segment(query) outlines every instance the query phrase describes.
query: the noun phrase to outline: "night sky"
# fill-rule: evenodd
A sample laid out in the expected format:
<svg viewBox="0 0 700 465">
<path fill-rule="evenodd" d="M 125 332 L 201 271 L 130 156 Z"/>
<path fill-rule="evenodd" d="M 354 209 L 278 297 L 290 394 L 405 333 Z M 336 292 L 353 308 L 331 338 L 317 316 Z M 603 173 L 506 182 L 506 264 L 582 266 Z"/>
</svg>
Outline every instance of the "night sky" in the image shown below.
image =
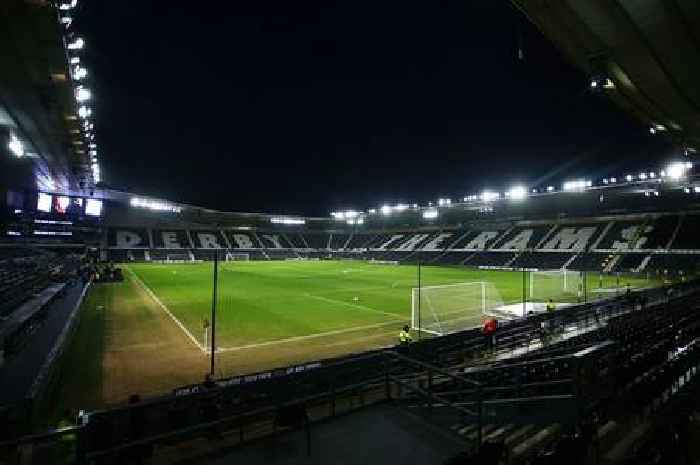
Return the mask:
<svg viewBox="0 0 700 465">
<path fill-rule="evenodd" d="M 337 208 L 370 208 L 386 202 L 426 203 L 442 196 L 461 197 L 487 188 L 502 189 L 514 182 L 558 184 L 566 174 L 599 177 L 633 169 L 658 167 L 672 153 L 670 147 L 604 98 L 589 93 L 587 77 L 567 63 L 557 49 L 504 0 L 409 2 L 396 0 L 216 2 L 122 0 L 116 1 L 84 0 L 76 25 L 87 41 L 85 60 L 91 72 L 104 177 L 109 186 L 223 210 L 325 215 Z M 518 37 L 522 37 L 525 59 L 518 60 Z"/>
</svg>

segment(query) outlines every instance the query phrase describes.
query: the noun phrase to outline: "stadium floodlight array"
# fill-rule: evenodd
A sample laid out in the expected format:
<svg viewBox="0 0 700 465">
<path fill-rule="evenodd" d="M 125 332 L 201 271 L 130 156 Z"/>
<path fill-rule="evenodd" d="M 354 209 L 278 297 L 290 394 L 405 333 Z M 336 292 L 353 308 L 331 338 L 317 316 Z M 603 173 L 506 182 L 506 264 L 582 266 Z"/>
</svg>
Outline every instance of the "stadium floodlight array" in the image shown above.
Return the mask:
<svg viewBox="0 0 700 465">
<path fill-rule="evenodd" d="M 496 192 L 489 191 L 485 191 L 481 194 L 480 198 L 482 201 L 487 202 L 495 201 L 499 199 L 500 199 L 500 193 Z"/>
<path fill-rule="evenodd" d="M 693 163 L 689 161 L 677 161 L 669 164 L 665 169 L 658 171 L 641 171 L 637 175 L 629 174 L 619 177 L 615 176 L 603 178 L 595 183 L 589 179 L 579 179 L 566 181 L 562 184 L 561 191 L 568 192 L 584 192 L 590 189 L 595 189 L 619 186 L 625 183 L 639 183 L 646 184 L 650 183 L 675 182 L 683 180 L 688 177 L 690 171 L 693 167 Z M 517 185 L 503 192 L 486 190 L 479 194 L 472 194 L 462 197 L 462 204 L 473 203 L 492 203 L 503 199 L 512 200 L 524 200 L 531 196 L 557 193 L 558 189 L 554 185 L 528 190 L 524 185 Z M 386 204 L 379 208 L 372 208 L 367 210 L 368 215 L 380 214 L 386 216 L 412 208 L 418 210 L 433 209 L 434 203 L 429 201 L 425 206 L 400 204 L 395 206 Z M 449 198 L 439 198 L 435 204 L 440 208 L 447 208 L 459 206 L 461 202 L 454 202 Z M 343 212 L 337 212 L 331 214 L 335 219 L 346 219 Z M 424 219 L 431 219 L 432 212 Z M 350 222 L 347 224 L 362 224 L 357 222 Z"/>
<path fill-rule="evenodd" d="M 494 284 L 489 282 L 480 281 L 454 284 L 421 287 L 412 289 L 411 327 L 415 330 L 437 335 L 442 335 L 470 328 L 480 323 L 484 315 L 494 315 L 503 305 L 503 301 Z"/>
<path fill-rule="evenodd" d="M 62 1 L 59 5 L 59 10 L 63 11 L 67 11 L 73 9 L 77 6 L 77 0 L 71 0 L 69 1 Z"/>
<path fill-rule="evenodd" d="M 176 213 L 180 213 L 183 209 L 180 207 L 166 202 L 136 197 L 132 197 L 130 201 L 130 206 L 137 208 L 143 208 L 155 211 L 159 211 Z"/>
<path fill-rule="evenodd" d="M 510 189 L 510 190 L 506 192 L 506 197 L 507 197 L 513 200 L 521 200 L 526 198 L 527 196 L 527 191 L 525 187 L 523 186 L 515 186 Z"/>
<path fill-rule="evenodd" d="M 357 211 L 351 210 L 347 210 L 349 211 L 332 212 L 331 215 L 335 220 L 341 221 L 345 221 L 349 225 L 360 225 L 364 224 L 364 215 Z"/>
<path fill-rule="evenodd" d="M 88 70 L 81 62 L 81 58 L 76 55 L 85 48 L 86 44 L 85 40 L 73 31 L 73 17 L 69 14 L 78 4 L 78 0 L 62 0 L 56 3 L 58 10 L 58 21 L 64 30 L 65 47 L 67 52 L 68 64 L 71 78 L 76 85 L 74 91 L 78 109 L 78 116 L 83 120 L 83 137 L 86 142 L 95 146 L 94 124 L 89 120 L 92 116 L 92 109 L 85 104 L 92 99 L 92 92 L 81 83 L 88 78 Z M 95 184 L 101 182 L 101 173 L 96 150 L 90 156 L 90 165 L 92 177 Z M 76 150 L 77 155 L 85 152 Z M 74 145 L 78 145 L 78 141 L 74 141 Z"/>
<path fill-rule="evenodd" d="M 270 222 L 274 224 L 293 225 L 302 225 L 306 224 L 306 220 L 299 218 L 275 217 L 274 217 L 270 219 Z"/>
<path fill-rule="evenodd" d="M 592 181 L 588 180 L 582 180 L 578 180 L 568 181 L 564 182 L 562 187 L 564 191 L 569 192 L 582 191 L 592 186 Z"/>
</svg>

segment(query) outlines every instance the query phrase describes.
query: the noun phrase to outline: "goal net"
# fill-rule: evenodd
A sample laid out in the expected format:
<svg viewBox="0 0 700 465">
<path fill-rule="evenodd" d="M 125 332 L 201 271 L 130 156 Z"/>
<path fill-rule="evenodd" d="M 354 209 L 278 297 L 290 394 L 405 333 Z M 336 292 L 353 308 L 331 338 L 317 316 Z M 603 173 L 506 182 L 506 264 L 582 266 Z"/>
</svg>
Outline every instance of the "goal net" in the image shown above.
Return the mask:
<svg viewBox="0 0 700 465">
<path fill-rule="evenodd" d="M 503 304 L 501 297 L 493 283 L 480 281 L 474 282 L 412 288 L 412 329 L 438 335 L 442 335 L 466 329 L 479 325 L 485 315 L 494 315 Z"/>
<path fill-rule="evenodd" d="M 251 256 L 247 253 L 227 253 L 226 256 L 226 261 L 249 261 Z"/>
<path fill-rule="evenodd" d="M 562 270 L 553 270 L 551 271 L 536 271 L 530 272 L 529 287 L 529 301 L 534 302 L 544 302 L 551 299 L 555 302 L 569 302 L 575 300 L 581 296 L 582 292 L 582 281 L 580 271 Z"/>
<path fill-rule="evenodd" d="M 166 260 L 164 260 L 168 263 L 179 263 L 188 262 L 192 261 L 192 258 L 189 253 L 185 252 L 183 253 L 170 253 L 166 255 Z"/>
</svg>

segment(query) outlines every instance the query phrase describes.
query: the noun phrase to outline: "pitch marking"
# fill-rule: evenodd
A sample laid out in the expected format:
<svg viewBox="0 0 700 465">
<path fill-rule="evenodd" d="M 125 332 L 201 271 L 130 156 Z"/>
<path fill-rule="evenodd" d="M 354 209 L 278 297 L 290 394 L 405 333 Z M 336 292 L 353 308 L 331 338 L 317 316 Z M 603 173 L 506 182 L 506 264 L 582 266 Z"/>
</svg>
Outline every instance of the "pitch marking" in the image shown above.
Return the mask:
<svg viewBox="0 0 700 465">
<path fill-rule="evenodd" d="M 339 304 L 347 306 L 380 314 L 391 317 L 405 319 L 406 317 L 402 315 L 394 313 L 386 312 L 370 307 L 358 304 L 347 302 L 341 300 L 333 299 L 316 295 L 305 293 L 304 295 L 307 297 L 332 303 Z"/>
<path fill-rule="evenodd" d="M 176 324 L 185 334 L 196 347 L 200 349 L 203 353 L 207 353 L 207 351 L 187 329 L 170 311 L 167 307 L 139 277 L 127 266 L 126 268 L 131 275 L 133 280 L 147 293 Z"/>
<path fill-rule="evenodd" d="M 301 336 L 297 336 L 288 338 L 241 346 L 233 347 L 221 347 L 217 348 L 217 352 L 228 352 L 259 348 L 274 345 L 300 341 L 342 334 L 357 331 L 371 329 L 396 324 L 402 320 L 396 320 L 387 322 L 363 326 L 359 326 L 350 328 L 330 331 Z"/>
</svg>

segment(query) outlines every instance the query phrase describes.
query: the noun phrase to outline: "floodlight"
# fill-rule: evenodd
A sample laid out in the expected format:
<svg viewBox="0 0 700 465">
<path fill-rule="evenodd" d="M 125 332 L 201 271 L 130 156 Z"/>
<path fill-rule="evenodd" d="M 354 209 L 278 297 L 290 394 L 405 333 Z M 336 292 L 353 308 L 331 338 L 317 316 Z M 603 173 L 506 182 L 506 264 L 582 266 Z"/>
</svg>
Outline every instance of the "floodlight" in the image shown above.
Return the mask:
<svg viewBox="0 0 700 465">
<path fill-rule="evenodd" d="M 293 218 L 283 218 L 274 217 L 270 219 L 270 222 L 274 224 L 293 225 L 301 225 L 305 224 L 305 220 L 301 219 Z"/>
<path fill-rule="evenodd" d="M 59 5 L 59 10 L 66 11 L 75 8 L 77 5 L 77 0 L 72 0 L 69 2 L 64 2 Z"/>
<path fill-rule="evenodd" d="M 84 40 L 83 39 L 78 37 L 77 39 L 67 45 L 68 50 L 79 50 L 83 48 L 85 44 Z"/>
<path fill-rule="evenodd" d="M 355 218 L 358 216 L 358 212 L 350 210 L 345 212 L 344 213 L 344 217 L 350 219 Z"/>
<path fill-rule="evenodd" d="M 525 187 L 521 186 L 513 186 L 508 192 L 510 198 L 515 200 L 519 200 L 523 199 L 527 196 L 527 192 Z"/>
<path fill-rule="evenodd" d="M 625 176 L 626 181 L 629 182 L 633 181 L 633 176 L 629 174 Z"/>
<path fill-rule="evenodd" d="M 547 186 L 547 192 L 553 192 L 555 189 L 555 187 L 550 185 L 551 186 Z"/>
<path fill-rule="evenodd" d="M 605 178 L 602 180 L 603 184 L 607 185 L 609 182 L 610 181 L 606 178 Z"/>
<path fill-rule="evenodd" d="M 598 83 L 597 80 L 593 79 L 590 82 L 590 86 L 592 89 L 596 89 L 598 87 Z"/>
<path fill-rule="evenodd" d="M 381 213 L 384 215 L 390 215 L 392 210 L 392 209 L 389 205 L 385 205 L 381 207 Z"/>
<path fill-rule="evenodd" d="M 10 135 L 8 145 L 8 149 L 17 157 L 23 157 L 25 153 L 24 147 L 21 141 L 14 135 Z"/>
<path fill-rule="evenodd" d="M 643 172 L 639 174 L 639 179 L 642 180 L 646 180 L 647 178 L 647 177 L 646 173 Z"/>
<path fill-rule="evenodd" d="M 700 186 L 694 186 L 694 189 L 693 189 L 695 193 L 700 193 Z"/>
<path fill-rule="evenodd" d="M 451 199 L 447 198 L 442 198 L 438 200 L 438 205 L 441 206 L 447 206 L 451 205 Z"/>
<path fill-rule="evenodd" d="M 487 202 L 498 200 L 500 197 L 500 193 L 496 192 L 488 191 L 483 191 L 480 197 L 482 201 Z"/>
<path fill-rule="evenodd" d="M 651 180 L 652 179 L 656 178 L 656 173 L 654 172 L 649 172 L 648 176 Z"/>
<path fill-rule="evenodd" d="M 649 132 L 652 134 L 656 134 L 656 130 L 655 127 L 654 128 L 653 126 L 649 128 Z"/>
<path fill-rule="evenodd" d="M 426 210 L 422 213 L 422 217 L 425 219 L 435 219 L 437 218 L 439 213 L 437 209 L 429 209 L 431 210 Z"/>
<path fill-rule="evenodd" d="M 80 107 L 78 111 L 79 116 L 84 119 L 88 118 L 92 114 L 92 110 L 84 105 Z"/>
<path fill-rule="evenodd" d="M 377 210 L 375 209 L 369 209 L 368 212 L 370 214 L 376 214 L 377 212 Z"/>
<path fill-rule="evenodd" d="M 88 73 L 86 68 L 79 66 L 81 65 L 76 65 L 74 69 L 74 71 L 73 75 L 74 79 L 78 81 L 83 79 L 86 77 Z"/>
<path fill-rule="evenodd" d="M 87 89 L 81 87 L 77 89 L 76 94 L 76 100 L 79 102 L 83 102 L 91 99 L 91 92 Z"/>
<path fill-rule="evenodd" d="M 394 210 L 399 211 L 404 211 L 408 209 L 408 205 L 404 204 L 397 204 L 394 208 Z"/>
<path fill-rule="evenodd" d="M 686 167 L 687 165 L 681 162 L 674 162 L 669 165 L 666 170 L 667 175 L 672 179 L 677 180 L 683 177 L 687 168 Z"/>
<path fill-rule="evenodd" d="M 613 184 L 617 182 L 617 178 L 613 177 L 608 181 Z"/>
<path fill-rule="evenodd" d="M 562 185 L 564 191 L 581 191 L 588 187 L 592 186 L 592 182 L 584 180 L 576 180 L 564 182 L 563 187 Z"/>
</svg>

